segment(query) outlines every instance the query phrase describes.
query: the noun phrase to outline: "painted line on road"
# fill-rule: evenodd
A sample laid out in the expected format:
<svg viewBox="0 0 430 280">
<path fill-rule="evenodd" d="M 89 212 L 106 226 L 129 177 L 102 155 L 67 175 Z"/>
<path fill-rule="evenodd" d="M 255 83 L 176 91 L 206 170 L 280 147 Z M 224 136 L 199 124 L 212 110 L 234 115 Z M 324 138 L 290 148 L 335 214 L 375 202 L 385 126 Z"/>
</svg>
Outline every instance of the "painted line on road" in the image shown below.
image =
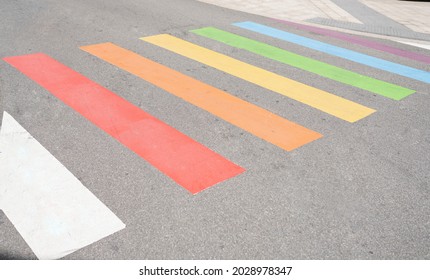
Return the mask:
<svg viewBox="0 0 430 280">
<path fill-rule="evenodd" d="M 241 173 L 245 170 L 204 146 L 152 116 L 119 96 L 55 60 L 44 54 L 32 54 L 21 56 L 4 58 L 4 60 L 19 70 L 114 138 L 146 160 L 193 194 Z"/>
<path fill-rule="evenodd" d="M 351 35 L 336 31 L 313 26 L 292 22 L 284 20 L 277 20 L 277 21 L 296 28 L 327 36 L 348 42 L 363 46 L 384 52 L 390 53 L 399 56 L 403 57 L 417 61 L 426 63 L 430 63 L 430 56 L 422 54 L 412 52 L 393 47 L 391 46 L 374 41 L 369 40 L 356 36 Z"/>
<path fill-rule="evenodd" d="M 409 45 L 424 49 L 430 50 L 430 44 L 425 44 L 412 42 L 402 41 L 398 41 L 396 42 L 400 42 L 400 43 Z M 430 61 L 429 62 L 430 64 Z"/>
<path fill-rule="evenodd" d="M 133 52 L 110 43 L 105 43 L 82 47 L 81 49 L 128 72 L 133 74 L 161 88 L 174 95 L 223 119 L 228 122 L 241 128 L 256 136 L 261 138 L 288 151 L 292 150 L 308 143 L 322 137 L 322 135 L 285 119 L 259 107 L 227 93 L 146 58 L 139 55 Z"/>
<path fill-rule="evenodd" d="M 244 37 L 212 27 L 201 28 L 190 32 L 222 42 L 233 47 L 240 48 L 265 57 L 306 71 L 311 72 L 330 79 L 378 94 L 396 100 L 400 100 L 416 91 L 409 89 L 379 80 L 350 71 L 338 67 L 313 59 L 302 56 L 270 45 Z"/>
<path fill-rule="evenodd" d="M 242 79 L 278 93 L 303 103 L 339 118 L 351 122 L 355 122 L 375 112 L 375 110 L 332 94 L 306 85 L 257 67 L 191 43 L 167 34 L 159 35 L 141 38 L 142 40 L 153 44 L 212 67 Z"/>
<path fill-rule="evenodd" d="M 4 112 L 0 136 L 0 207 L 35 254 L 40 259 L 58 259 L 95 242 L 124 228 L 125 224 L 98 199 L 65 167 L 36 140 L 15 120 L 8 113 Z"/>
<path fill-rule="evenodd" d="M 243 22 L 232 24 L 235 26 L 275 38 L 302 46 L 335 56 L 375 68 L 427 83 L 430 83 L 430 73 L 422 70 L 403 65 L 353 51 L 311 39 L 291 33 L 267 26 L 252 22 Z"/>
</svg>

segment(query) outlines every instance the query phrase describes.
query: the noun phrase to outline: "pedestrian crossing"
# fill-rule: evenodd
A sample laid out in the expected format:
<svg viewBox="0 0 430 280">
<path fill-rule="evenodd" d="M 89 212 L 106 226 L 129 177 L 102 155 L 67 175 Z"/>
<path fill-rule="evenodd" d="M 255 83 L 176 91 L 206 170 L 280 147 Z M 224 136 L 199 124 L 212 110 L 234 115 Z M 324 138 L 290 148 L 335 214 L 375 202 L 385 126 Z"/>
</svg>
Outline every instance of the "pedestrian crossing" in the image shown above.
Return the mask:
<svg viewBox="0 0 430 280">
<path fill-rule="evenodd" d="M 294 28 L 299 30 L 303 30 L 309 32 L 340 40 L 349 43 L 380 51 L 384 53 L 389 53 L 399 57 L 403 57 L 409 59 L 424 63 L 430 63 L 430 56 L 420 53 L 413 52 L 405 50 L 391 46 L 372 40 L 365 39 L 358 36 L 349 35 L 338 31 L 330 30 L 314 26 L 306 25 L 294 22 L 283 20 L 278 20 L 286 25 Z M 417 46 L 420 47 L 420 45 Z"/>
<path fill-rule="evenodd" d="M 6 112 L 4 112 L 0 137 L 0 195 L 0 207 L 35 254 L 40 259 L 55 259 L 63 257 L 77 250 L 125 228 L 125 224 L 91 192 L 86 187 L 15 120 Z"/>
<path fill-rule="evenodd" d="M 95 56 L 143 79 L 186 101 L 211 113 L 238 127 L 283 149 L 290 151 L 322 137 L 320 134 L 283 118 L 268 111 L 211 86 L 176 71 L 160 64 L 145 58 L 135 53 L 110 43 L 106 43 L 96 45 L 81 47 L 81 49 Z"/>
<path fill-rule="evenodd" d="M 100 85 L 44 54 L 33 54 L 16 57 L 9 57 L 4 59 L 10 64 L 54 95 L 94 124 L 140 156 L 185 188 L 194 194 L 215 184 L 243 172 L 243 168 L 236 165 L 180 132 L 164 123 Z"/>
<path fill-rule="evenodd" d="M 224 180 L 242 173 L 243 169 L 151 116 L 142 110 L 80 74 L 44 54 L 34 54 L 15 57 L 8 57 L 3 59 L 38 83 L 100 128 L 145 159 L 179 184 L 194 194 Z M 84 51 L 144 80 L 254 135 L 287 151 L 291 151 L 323 137 L 320 133 L 272 113 L 267 110 L 135 53 L 111 43 L 102 43 L 94 45 L 79 47 Z M 353 123 L 369 116 L 376 110 L 326 91 L 319 89 L 269 71 L 168 34 L 159 34 L 141 38 L 145 43 L 149 43 L 234 76 L 307 105 L 348 122 Z M 252 39 L 212 27 L 203 27 L 189 32 L 224 43 L 232 47 L 246 50 L 262 56 L 324 77 L 351 86 L 384 96 L 398 101 L 412 94 L 414 90 L 357 73 Z M 232 23 L 234 26 L 323 51 L 347 59 L 354 57 L 366 57 L 360 63 L 368 61 L 382 61 L 377 58 L 351 51 L 253 22 Z M 430 73 L 402 65 L 408 76 L 425 82 Z M 396 69 L 381 69 L 396 73 Z M 42 72 L 37 70 L 41 67 L 46 70 Z"/>
<path fill-rule="evenodd" d="M 329 44 L 316 40 L 301 36 L 288 32 L 264 25 L 252 22 L 240 22 L 233 25 L 250 31 L 251 31 L 288 42 L 292 43 L 324 53 L 361 64 L 402 76 L 426 83 L 430 83 L 430 73 L 422 70 L 396 63 L 347 49 Z"/>
<path fill-rule="evenodd" d="M 258 67 L 249 64 L 214 51 L 207 49 L 170 35 L 164 34 L 141 38 L 142 40 L 153 44 L 202 63 L 257 85 L 315 108 L 349 122 L 355 122 L 375 112 L 375 110 L 335 95 L 327 92 L 304 84 Z"/>
<path fill-rule="evenodd" d="M 259 55 L 306 71 L 352 86 L 396 100 L 401 100 L 416 91 L 409 89 L 357 73 L 316 60 L 309 58 L 257 41 L 218 29 L 210 27 L 190 31 L 196 34 L 221 42 L 233 47 L 246 50 Z"/>
<path fill-rule="evenodd" d="M 246 172 L 242 167 L 160 120 L 113 92 L 46 54 L 37 53 L 3 58 L 6 62 L 70 107 L 94 125 L 148 162 L 191 194 L 196 194 L 217 184 Z M 180 100 L 191 104 L 258 138 L 289 152 L 302 149 L 323 137 L 317 126 L 311 129 L 274 113 L 267 109 L 235 96 L 227 90 L 223 90 L 146 57 L 142 54 L 113 43 L 100 42 L 92 45 L 80 46 L 82 51 L 162 89 Z M 430 73 L 428 72 L 290 33 L 284 30 L 252 22 L 231 24 L 239 28 L 236 34 L 214 27 L 204 27 L 188 31 L 204 40 L 217 41 L 232 48 L 245 50 L 266 59 L 278 62 L 284 67 L 294 67 L 342 84 L 344 88 L 357 88 L 386 98 L 390 102 L 400 102 L 415 92 L 415 90 L 341 68 L 337 66 L 295 53 L 285 48 L 272 46 L 263 40 L 258 41 L 247 33 L 248 38 L 240 34 L 240 30 L 247 30 L 275 38 L 281 42 L 287 41 L 356 63 L 376 68 L 394 75 L 401 75 L 427 84 L 430 80 Z M 261 93 L 276 93 L 283 97 L 299 102 L 312 108 L 351 124 L 350 129 L 354 129 L 355 123 L 369 117 L 376 112 L 369 100 L 369 107 L 343 97 L 337 92 L 329 92 L 252 64 L 169 34 L 157 34 L 140 38 L 140 43 L 163 49 L 171 52 L 180 59 L 193 61 L 225 73 L 224 79 L 239 79 L 262 88 Z M 98 235 L 74 246 L 76 250 L 125 227 L 120 220 L 110 213 L 107 208 L 97 202 L 102 215 L 112 218 L 112 227 L 104 230 Z M 23 226 L 20 232 L 41 258 L 62 257 L 69 244 L 49 252 L 43 251 L 41 240 L 32 240 L 28 233 L 29 229 Z M 49 239 L 52 227 L 42 227 L 43 242 Z M 96 201 L 95 197 L 89 196 L 88 200 Z M 78 189 L 85 188 L 77 183 Z M 399 56 L 405 57 L 403 52 Z"/>
</svg>

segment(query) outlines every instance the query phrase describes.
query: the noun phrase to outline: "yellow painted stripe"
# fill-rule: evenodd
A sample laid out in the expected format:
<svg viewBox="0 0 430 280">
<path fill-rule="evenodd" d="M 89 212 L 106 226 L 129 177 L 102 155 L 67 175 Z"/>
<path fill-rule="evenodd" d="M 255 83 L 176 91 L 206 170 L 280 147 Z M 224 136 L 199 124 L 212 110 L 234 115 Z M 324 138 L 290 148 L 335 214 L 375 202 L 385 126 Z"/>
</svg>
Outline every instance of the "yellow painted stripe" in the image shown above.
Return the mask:
<svg viewBox="0 0 430 280">
<path fill-rule="evenodd" d="M 293 99 L 349 122 L 355 122 L 375 112 L 375 110 L 327 92 L 298 82 L 249 64 L 243 62 L 233 58 L 210 50 L 183 40 L 166 34 L 140 38 L 142 40 L 148 42 L 217 69 L 237 77 Z"/>
</svg>

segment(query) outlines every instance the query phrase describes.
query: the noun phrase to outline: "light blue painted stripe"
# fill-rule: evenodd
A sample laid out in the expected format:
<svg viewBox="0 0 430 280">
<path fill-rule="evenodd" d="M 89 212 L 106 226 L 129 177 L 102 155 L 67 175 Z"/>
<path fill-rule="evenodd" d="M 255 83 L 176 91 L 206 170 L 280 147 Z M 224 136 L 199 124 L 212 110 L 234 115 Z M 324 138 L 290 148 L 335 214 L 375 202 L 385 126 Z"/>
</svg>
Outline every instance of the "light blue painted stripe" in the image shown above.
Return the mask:
<svg viewBox="0 0 430 280">
<path fill-rule="evenodd" d="M 267 26 L 252 22 L 242 22 L 240 23 L 235 23 L 232 25 L 242 28 L 279 39 L 285 41 L 300 45 L 309 48 L 352 61 L 379 69 L 407 77 L 413 79 L 427 83 L 430 83 L 430 73 L 422 70 L 395 63 L 357 52 L 318 41 Z"/>
</svg>

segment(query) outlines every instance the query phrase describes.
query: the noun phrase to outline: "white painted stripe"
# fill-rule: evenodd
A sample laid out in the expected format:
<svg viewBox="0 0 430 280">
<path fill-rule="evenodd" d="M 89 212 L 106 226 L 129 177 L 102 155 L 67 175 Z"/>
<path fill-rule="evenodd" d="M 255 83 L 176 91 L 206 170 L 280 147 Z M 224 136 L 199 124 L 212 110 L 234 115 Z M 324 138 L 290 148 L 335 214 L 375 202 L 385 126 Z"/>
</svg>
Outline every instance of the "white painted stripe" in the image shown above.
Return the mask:
<svg viewBox="0 0 430 280">
<path fill-rule="evenodd" d="M 0 207 L 39 259 L 58 259 L 116 232 L 126 227 L 123 223 L 53 156 L 7 113 L 4 112 L 0 138 Z"/>
<path fill-rule="evenodd" d="M 421 48 L 430 50 L 430 44 L 424 44 L 411 42 L 403 41 L 397 41 L 401 43 L 410 45 L 415 46 Z"/>
</svg>

